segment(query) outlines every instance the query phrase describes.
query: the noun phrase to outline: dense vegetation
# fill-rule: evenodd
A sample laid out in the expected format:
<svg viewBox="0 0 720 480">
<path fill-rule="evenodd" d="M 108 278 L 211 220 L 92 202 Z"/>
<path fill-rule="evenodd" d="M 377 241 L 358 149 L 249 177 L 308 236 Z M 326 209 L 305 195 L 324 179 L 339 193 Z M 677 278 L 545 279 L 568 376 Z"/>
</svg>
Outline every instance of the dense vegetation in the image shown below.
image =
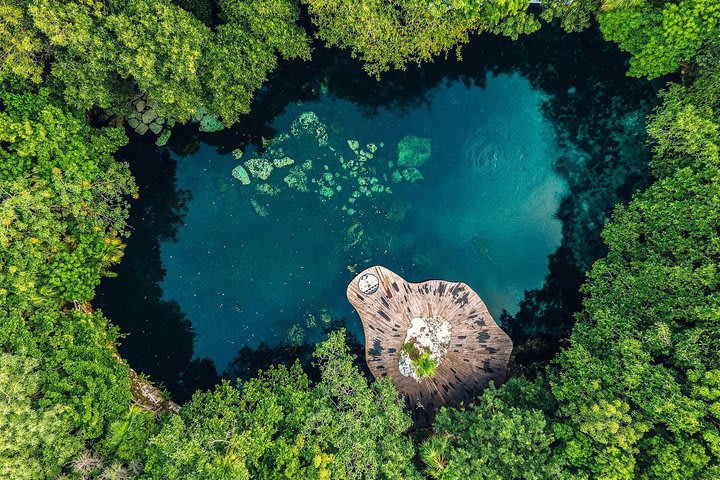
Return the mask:
<svg viewBox="0 0 720 480">
<path fill-rule="evenodd" d="M 114 352 L 119 332 L 89 303 L 99 282 L 122 257 L 129 197 L 137 194 L 128 167 L 113 155 L 127 140 L 121 128 L 90 125 L 107 112 L 110 126 L 119 124 L 139 92 L 156 101 L 158 113 L 181 122 L 204 110 L 231 124 L 248 109 L 253 94 L 281 58 L 310 58 L 310 38 L 298 24 L 302 7 L 307 8 L 318 39 L 347 49 L 366 62 L 368 72 L 375 75 L 410 62 L 426 61 L 467 41 L 470 33 L 487 30 L 512 36 L 540 27 L 525 1 L 475 2 L 305 0 L 303 7 L 289 0 L 96 1 L 12 0 L 0 4 L 0 392 L 0 478 L 173 478 L 206 479 L 247 478 L 609 478 L 720 478 L 720 42 L 720 5 L 711 0 L 546 0 L 541 17 L 558 18 L 569 31 L 598 22 L 604 35 L 631 54 L 629 74 L 651 77 L 681 71 L 683 84 L 670 83 L 648 125 L 654 148 L 654 184 L 616 211 L 603 233 L 610 253 L 590 269 L 584 288 L 586 299 L 566 347 L 544 374 L 531 381 L 519 376 L 486 391 L 472 407 L 441 410 L 431 430 L 407 434 L 411 421 L 392 385 L 382 380 L 369 383 L 354 365 L 341 333 L 332 334 L 315 352 L 320 379 L 313 383 L 299 366 L 273 368 L 256 379 L 198 394 L 174 416 L 148 410 L 133 400 L 129 367 Z"/>
</svg>

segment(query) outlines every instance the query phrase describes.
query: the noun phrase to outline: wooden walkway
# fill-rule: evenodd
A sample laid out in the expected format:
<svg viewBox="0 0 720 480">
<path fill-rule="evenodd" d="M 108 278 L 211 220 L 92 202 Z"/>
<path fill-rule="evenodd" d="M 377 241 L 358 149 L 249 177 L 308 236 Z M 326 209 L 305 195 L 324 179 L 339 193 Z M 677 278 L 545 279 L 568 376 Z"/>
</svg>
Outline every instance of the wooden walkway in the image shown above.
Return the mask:
<svg viewBox="0 0 720 480">
<path fill-rule="evenodd" d="M 373 266 L 358 274 L 347 287 L 347 297 L 360 316 L 364 328 L 366 360 L 371 372 L 376 378 L 389 377 L 407 401 L 416 422 L 425 423 L 433 419 L 436 406 L 468 404 L 485 388 L 491 379 L 497 384 L 504 381 L 513 343 L 508 335 L 498 327 L 481 298 L 464 283 L 435 280 L 419 283 L 409 283 L 393 272 L 381 266 Z M 399 354 L 412 318 L 417 317 L 431 317 L 437 315 L 444 317 L 452 326 L 451 340 L 447 355 L 437 368 L 436 376 L 418 383 L 415 379 L 401 375 L 398 365 Z"/>
</svg>

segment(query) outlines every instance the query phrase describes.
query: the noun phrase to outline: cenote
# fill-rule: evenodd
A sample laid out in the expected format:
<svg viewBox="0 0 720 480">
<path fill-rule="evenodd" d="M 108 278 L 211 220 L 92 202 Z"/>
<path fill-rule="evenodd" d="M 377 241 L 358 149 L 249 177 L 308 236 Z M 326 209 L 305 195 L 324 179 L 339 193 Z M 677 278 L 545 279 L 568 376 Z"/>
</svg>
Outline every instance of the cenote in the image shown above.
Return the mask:
<svg viewBox="0 0 720 480">
<path fill-rule="evenodd" d="M 126 333 L 119 350 L 132 366 L 163 383 L 178 399 L 217 380 L 216 372 L 243 377 L 270 363 L 295 359 L 327 329 L 344 325 L 361 343 L 362 334 L 357 316 L 345 298 L 346 283 L 365 267 L 381 263 L 413 282 L 435 278 L 464 281 L 477 291 L 520 349 L 528 338 L 562 338 L 581 302 L 579 287 L 590 264 L 604 253 L 599 232 L 615 204 L 626 201 L 648 181 L 644 118 L 654 105 L 653 85 L 625 77 L 627 59 L 595 32 L 569 35 L 550 25 L 538 33 L 515 42 L 488 35 L 476 37 L 462 51 L 462 61 L 450 58 L 384 75 L 380 81 L 368 77 L 346 53 L 316 45 L 313 61 L 282 64 L 255 100 L 251 113 L 229 130 L 203 134 L 192 124 L 175 129 L 168 147 L 158 148 L 148 138 L 134 137 L 119 157 L 129 162 L 142 192 L 131 210 L 131 236 L 117 276 L 103 281 L 96 302 Z M 232 175 L 235 167 L 256 158 L 277 162 L 266 181 L 253 177 L 248 186 Z M 427 161 L 398 165 L 398 151 L 413 143 L 431 149 Z M 529 363 L 542 354 L 529 352 Z"/>
</svg>

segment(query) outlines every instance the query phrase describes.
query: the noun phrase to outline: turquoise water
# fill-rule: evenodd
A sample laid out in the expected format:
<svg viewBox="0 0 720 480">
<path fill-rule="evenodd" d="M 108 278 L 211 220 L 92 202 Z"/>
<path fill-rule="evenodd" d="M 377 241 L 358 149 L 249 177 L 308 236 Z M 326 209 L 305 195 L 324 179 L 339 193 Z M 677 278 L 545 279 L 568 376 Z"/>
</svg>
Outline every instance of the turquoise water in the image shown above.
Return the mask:
<svg viewBox="0 0 720 480">
<path fill-rule="evenodd" d="M 118 157 L 129 162 L 141 196 L 131 202 L 127 248 L 114 277 L 103 280 L 94 302 L 124 333 L 119 350 L 135 369 L 162 383 L 179 402 L 219 381 L 218 375 L 247 379 L 274 363 L 301 361 L 309 367 L 312 346 L 326 330 L 345 325 L 355 334 L 349 344 L 361 356 L 363 339 L 358 318 L 344 297 L 346 284 L 359 269 L 380 262 L 412 281 L 440 278 L 465 281 L 477 290 L 518 347 L 515 364 L 532 368 L 551 358 L 567 333 L 582 302 L 580 287 L 587 269 L 606 252 L 600 233 L 613 208 L 649 183 L 648 151 L 643 119 L 655 104 L 656 90 L 651 83 L 626 77 L 627 57 L 593 30 L 570 35 L 549 24 L 538 33 L 515 41 L 491 35 L 476 36 L 463 50 L 463 61 L 447 58 L 372 80 L 345 52 L 317 47 L 312 62 L 284 62 L 257 94 L 251 110 L 233 128 L 214 133 L 199 133 L 196 125 L 176 126 L 167 147 L 157 148 L 150 137 L 133 135 Z M 244 185 L 231 173 L 253 157 L 271 160 L 292 157 L 294 164 L 274 169 L 267 180 Z M 410 135 L 418 147 L 430 147 L 430 156 L 416 171 L 398 167 L 398 143 Z M 295 190 L 283 181 L 293 171 L 295 180 L 306 177 L 306 192 Z M 310 134 L 292 126 L 296 118 L 317 119 Z M 245 153 L 239 160 L 230 153 L 238 148 Z"/>
<path fill-rule="evenodd" d="M 525 291 L 541 287 L 548 272 L 548 256 L 560 246 L 562 224 L 555 216 L 567 186 L 553 169 L 559 153 L 554 131 L 541 109 L 547 98 L 519 74 L 488 75 L 483 87 L 451 80 L 429 91 L 424 104 L 400 110 L 381 108 L 370 115 L 353 102 L 322 94 L 315 101 L 290 104 L 274 119 L 275 141 L 267 141 L 266 159 L 291 157 L 295 165 L 275 169 L 266 182 L 255 179 L 247 186 L 230 174 L 235 166 L 264 155 L 255 147 L 247 146 L 240 161 L 204 143 L 191 155 L 177 158 L 177 186 L 193 193 L 175 239 L 159 244 L 166 275 L 161 285 L 164 299 L 175 301 L 191 321 L 195 332 L 194 356 L 211 358 L 221 370 L 243 346 L 272 345 L 313 339 L 329 318 L 346 318 L 348 328 L 360 334 L 359 321 L 344 296 L 347 282 L 368 265 L 381 264 L 414 281 L 436 278 L 465 281 L 479 293 L 497 319 L 504 310 L 514 315 Z M 422 180 L 394 182 L 391 174 L 397 169 L 398 142 L 407 135 L 430 139 L 431 157 L 419 167 Z M 373 157 L 363 162 L 364 176 L 376 178 L 383 191 L 352 197 L 358 182 L 340 164 L 357 158 L 347 141 L 354 139 L 367 154 L 375 146 Z M 292 135 L 293 121 L 305 112 L 314 112 L 324 132 L 319 146 L 314 123 L 309 134 Z M 308 192 L 291 189 L 282 179 L 309 159 L 313 166 L 304 172 L 308 178 Z M 326 199 L 311 180 L 323 178 L 330 174 L 334 194 Z M 263 195 L 256 188 L 261 183 L 278 192 L 273 196 Z"/>
</svg>

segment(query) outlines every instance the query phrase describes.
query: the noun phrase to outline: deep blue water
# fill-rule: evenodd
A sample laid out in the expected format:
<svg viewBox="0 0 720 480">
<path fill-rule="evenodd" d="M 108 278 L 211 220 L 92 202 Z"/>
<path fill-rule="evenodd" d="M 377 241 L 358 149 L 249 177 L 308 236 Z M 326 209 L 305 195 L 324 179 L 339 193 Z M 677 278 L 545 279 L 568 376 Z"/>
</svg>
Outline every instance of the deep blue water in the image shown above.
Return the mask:
<svg viewBox="0 0 720 480">
<path fill-rule="evenodd" d="M 244 376 L 272 361 L 288 361 L 308 350 L 301 346 L 319 340 L 324 329 L 345 325 L 362 342 L 359 320 L 344 296 L 347 282 L 368 265 L 382 264 L 414 282 L 435 278 L 466 282 L 477 291 L 518 344 L 531 335 L 566 333 L 581 299 L 578 288 L 589 265 L 604 252 L 599 233 L 614 204 L 625 200 L 647 181 L 647 154 L 642 123 L 655 95 L 650 84 L 625 78 L 626 59 L 593 32 L 571 37 L 552 27 L 517 43 L 488 36 L 476 39 L 464 51 L 464 61 L 446 60 L 386 76 L 379 82 L 369 78 L 342 52 L 319 49 L 312 64 L 285 64 L 259 95 L 251 113 L 230 130 L 200 135 L 194 125 L 176 128 L 168 147 L 156 148 L 148 138 L 134 138 L 121 156 L 130 163 L 142 193 L 131 211 L 132 234 L 117 277 L 104 281 L 96 302 L 127 335 L 119 349 L 134 367 L 163 382 L 179 399 L 197 387 L 209 386 L 238 354 L 227 373 Z M 430 158 L 417 168 L 423 178 L 411 183 L 398 167 L 398 144 L 409 135 L 431 144 Z M 294 164 L 274 169 L 266 180 L 254 178 L 245 186 L 231 172 L 253 158 L 276 159 L 292 157 Z M 284 179 L 293 171 L 307 179 L 307 192 L 291 188 Z M 298 127 L 297 117 L 317 119 L 308 131 Z M 239 160 L 231 152 L 237 149 L 244 151 Z"/>
</svg>

